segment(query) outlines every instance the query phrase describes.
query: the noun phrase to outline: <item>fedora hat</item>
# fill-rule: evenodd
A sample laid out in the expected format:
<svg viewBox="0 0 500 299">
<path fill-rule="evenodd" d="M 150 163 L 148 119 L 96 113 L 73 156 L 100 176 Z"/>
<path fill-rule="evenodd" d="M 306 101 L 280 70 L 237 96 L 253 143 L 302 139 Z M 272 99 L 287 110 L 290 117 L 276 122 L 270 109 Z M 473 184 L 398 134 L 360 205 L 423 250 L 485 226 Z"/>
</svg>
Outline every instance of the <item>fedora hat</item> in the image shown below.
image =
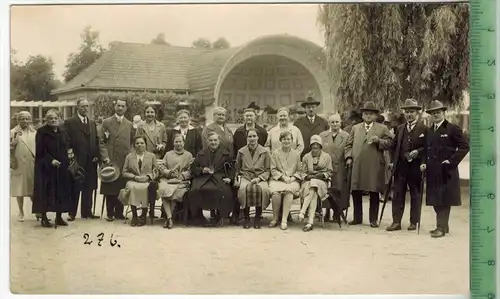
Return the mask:
<svg viewBox="0 0 500 299">
<path fill-rule="evenodd" d="M 440 110 L 446 111 L 447 109 L 447 107 L 443 105 L 443 103 L 437 100 L 433 100 L 435 101 L 431 101 L 428 108 L 426 110 L 427 114 L 428 113 L 435 111 Z"/>
<path fill-rule="evenodd" d="M 364 106 L 359 110 L 362 112 L 367 111 L 376 112 L 374 113 L 379 113 L 380 111 L 376 106 L 374 102 L 370 101 L 369 101 L 364 104 Z"/>
<path fill-rule="evenodd" d="M 98 175 L 101 181 L 107 183 L 116 181 L 119 178 L 120 174 L 120 170 L 117 166 L 113 165 L 107 165 L 101 167 L 98 172 Z"/>
<path fill-rule="evenodd" d="M 420 107 L 415 99 L 406 99 L 404 103 L 401 107 L 402 110 L 412 109 L 421 110 L 422 108 Z"/>
<path fill-rule="evenodd" d="M 311 135 L 310 142 L 310 146 L 311 146 L 316 143 L 317 144 L 319 144 L 322 148 L 323 146 L 323 142 L 322 138 L 318 135 L 313 135 L 312 137 Z"/>
<path fill-rule="evenodd" d="M 311 97 L 311 95 L 307 97 L 305 101 L 301 103 L 301 107 L 305 108 L 307 104 L 308 105 L 313 105 L 317 106 L 320 105 L 320 102 L 315 100 L 312 95 Z"/>
</svg>

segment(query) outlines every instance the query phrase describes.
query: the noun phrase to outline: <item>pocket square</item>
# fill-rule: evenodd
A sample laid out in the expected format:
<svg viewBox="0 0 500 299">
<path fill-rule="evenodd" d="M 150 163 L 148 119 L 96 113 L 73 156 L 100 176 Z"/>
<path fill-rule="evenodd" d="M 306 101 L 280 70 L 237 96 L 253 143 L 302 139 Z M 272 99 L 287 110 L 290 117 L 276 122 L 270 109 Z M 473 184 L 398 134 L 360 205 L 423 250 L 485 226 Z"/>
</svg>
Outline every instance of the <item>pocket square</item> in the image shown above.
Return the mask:
<svg viewBox="0 0 500 299">
<path fill-rule="evenodd" d="M 422 134 L 419 135 L 419 138 L 423 138 L 424 136 L 423 132 Z"/>
<path fill-rule="evenodd" d="M 447 134 L 443 134 L 439 137 L 448 137 L 448 135 Z"/>
</svg>

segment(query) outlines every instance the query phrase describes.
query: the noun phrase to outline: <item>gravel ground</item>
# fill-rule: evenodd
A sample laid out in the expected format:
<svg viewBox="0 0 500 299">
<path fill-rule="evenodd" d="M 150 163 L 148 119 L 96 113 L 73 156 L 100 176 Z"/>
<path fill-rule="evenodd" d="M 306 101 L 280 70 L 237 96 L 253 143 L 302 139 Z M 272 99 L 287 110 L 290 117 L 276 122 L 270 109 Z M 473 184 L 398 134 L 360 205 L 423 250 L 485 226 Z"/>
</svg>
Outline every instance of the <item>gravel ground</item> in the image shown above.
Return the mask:
<svg viewBox="0 0 500 299">
<path fill-rule="evenodd" d="M 381 229 L 372 229 L 368 225 L 337 228 L 336 224 L 326 223 L 324 228 L 318 225 L 312 232 L 304 233 L 300 223 L 290 224 L 287 231 L 267 228 L 268 214 L 261 230 L 244 230 L 240 227 L 228 226 L 222 228 L 176 227 L 171 230 L 163 229 L 161 220 L 153 226 L 133 228 L 121 221 L 110 223 L 103 220 L 86 220 L 78 218 L 67 227 L 52 229 L 43 228 L 30 216 L 22 223 L 17 221 L 17 207 L 14 197 L 11 201 L 11 293 L 23 294 L 236 294 L 375 294 L 467 294 L 469 286 L 469 215 L 467 207 L 453 208 L 450 222 L 451 234 L 441 239 L 431 239 L 428 233 L 435 223 L 433 208 L 424 206 L 421 233 L 408 232 L 405 227 L 399 232 L 388 233 L 383 229 L 390 223 L 391 205 L 387 206 Z M 85 246 L 83 234 L 88 232 L 93 243 Z M 120 246 L 111 247 L 109 241 L 111 234 Z M 25 214 L 29 216 L 31 205 L 26 198 Z M 97 234 L 104 233 L 104 241 L 98 246 Z M 404 221 L 408 221 L 409 206 L 406 208 Z M 368 204 L 365 204 L 365 219 L 368 215 Z M 98 211 L 101 204 L 98 197 Z"/>
</svg>

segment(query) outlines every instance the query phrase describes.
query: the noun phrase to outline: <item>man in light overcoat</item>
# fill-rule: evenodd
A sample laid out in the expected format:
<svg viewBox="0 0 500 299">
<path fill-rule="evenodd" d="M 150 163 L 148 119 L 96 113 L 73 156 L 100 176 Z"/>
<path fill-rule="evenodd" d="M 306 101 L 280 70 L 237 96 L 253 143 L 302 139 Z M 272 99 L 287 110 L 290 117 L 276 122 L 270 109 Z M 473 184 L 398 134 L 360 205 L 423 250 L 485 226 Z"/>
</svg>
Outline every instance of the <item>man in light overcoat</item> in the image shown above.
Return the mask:
<svg viewBox="0 0 500 299">
<path fill-rule="evenodd" d="M 363 220 L 362 200 L 363 192 L 369 192 L 370 201 L 369 218 L 370 226 L 374 228 L 378 227 L 377 218 L 378 218 L 380 199 L 380 193 L 385 192 L 385 174 L 387 165 L 384 156 L 384 151 L 390 148 L 392 136 L 389 130 L 385 125 L 375 122 L 376 115 L 380 112 L 372 101 L 368 101 L 361 110 L 363 115 L 363 122 L 353 126 L 345 148 L 346 163 L 352 166 L 351 186 L 354 210 L 354 216 L 349 225 L 362 224 Z"/>
</svg>

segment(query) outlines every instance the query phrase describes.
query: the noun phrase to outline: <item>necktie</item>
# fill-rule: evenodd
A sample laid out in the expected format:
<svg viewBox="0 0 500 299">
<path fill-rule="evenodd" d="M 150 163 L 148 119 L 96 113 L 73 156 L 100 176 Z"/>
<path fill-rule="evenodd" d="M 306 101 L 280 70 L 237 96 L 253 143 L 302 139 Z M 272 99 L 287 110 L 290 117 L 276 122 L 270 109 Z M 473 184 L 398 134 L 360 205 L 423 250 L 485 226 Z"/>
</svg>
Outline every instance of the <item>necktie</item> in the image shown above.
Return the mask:
<svg viewBox="0 0 500 299">
<path fill-rule="evenodd" d="M 370 128 L 370 125 L 365 125 L 365 130 L 368 132 Z"/>
<path fill-rule="evenodd" d="M 408 123 L 407 128 L 409 133 L 410 132 L 411 132 L 413 128 L 413 124 L 412 123 Z"/>
<path fill-rule="evenodd" d="M 139 158 L 138 164 L 140 172 L 141 170 L 142 172 L 142 159 Z"/>
<path fill-rule="evenodd" d="M 83 118 L 83 123 L 86 124 L 87 124 L 87 118 L 85 118 L 87 117 Z"/>
<path fill-rule="evenodd" d="M 434 125 L 434 131 L 437 131 L 438 129 L 438 125 Z"/>
</svg>

